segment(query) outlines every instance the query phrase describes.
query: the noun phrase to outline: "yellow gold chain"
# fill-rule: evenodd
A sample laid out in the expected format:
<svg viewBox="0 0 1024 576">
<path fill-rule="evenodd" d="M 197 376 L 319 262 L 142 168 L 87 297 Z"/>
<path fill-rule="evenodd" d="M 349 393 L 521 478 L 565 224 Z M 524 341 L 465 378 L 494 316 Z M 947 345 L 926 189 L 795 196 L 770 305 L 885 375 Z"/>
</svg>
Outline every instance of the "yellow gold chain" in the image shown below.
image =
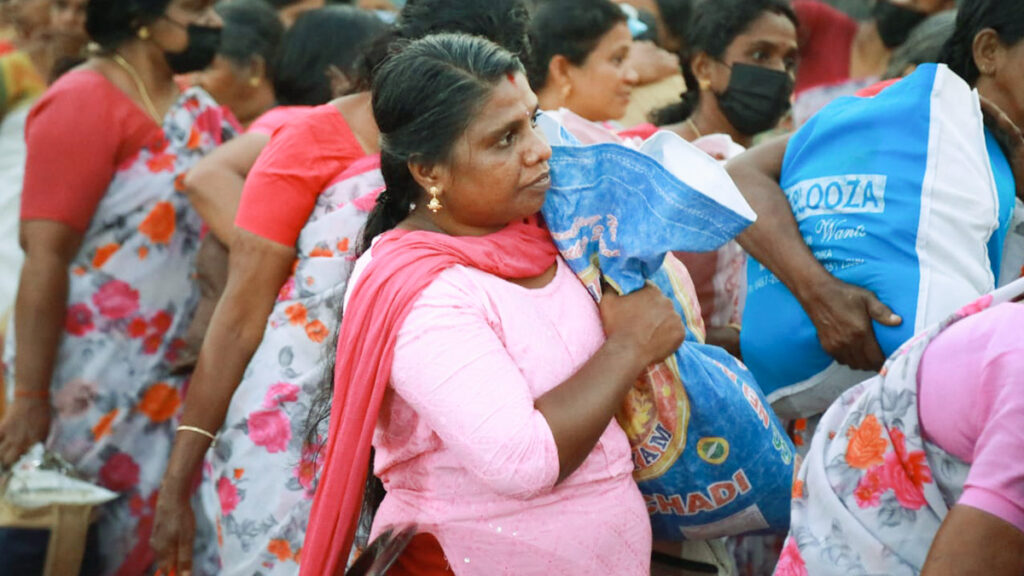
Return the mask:
<svg viewBox="0 0 1024 576">
<path fill-rule="evenodd" d="M 162 120 L 156 108 L 141 77 L 135 69 L 119 54 L 115 53 L 110 56 L 112 60 L 124 70 L 133 80 L 147 110 L 158 126 L 162 124 Z"/>
</svg>

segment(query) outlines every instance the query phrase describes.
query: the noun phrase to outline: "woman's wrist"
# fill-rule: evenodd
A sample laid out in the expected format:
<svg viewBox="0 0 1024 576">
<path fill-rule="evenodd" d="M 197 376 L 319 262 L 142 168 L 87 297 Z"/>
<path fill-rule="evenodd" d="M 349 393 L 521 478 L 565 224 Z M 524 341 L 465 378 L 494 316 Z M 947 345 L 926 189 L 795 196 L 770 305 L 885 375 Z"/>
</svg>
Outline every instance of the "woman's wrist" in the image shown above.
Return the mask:
<svg viewBox="0 0 1024 576">
<path fill-rule="evenodd" d="M 49 388 L 40 387 L 22 386 L 15 386 L 14 393 L 15 400 L 28 403 L 42 403 L 49 404 L 50 396 Z"/>
<path fill-rule="evenodd" d="M 605 350 L 614 357 L 616 361 L 625 367 L 627 371 L 631 374 L 639 375 L 648 365 L 640 345 L 635 338 L 618 333 L 607 336 L 604 346 Z"/>
<path fill-rule="evenodd" d="M 822 294 L 827 292 L 827 288 L 833 285 L 837 278 L 832 275 L 820 265 L 800 267 L 799 272 L 793 279 L 790 288 L 793 294 L 805 309 L 812 308 L 821 304 Z"/>
</svg>

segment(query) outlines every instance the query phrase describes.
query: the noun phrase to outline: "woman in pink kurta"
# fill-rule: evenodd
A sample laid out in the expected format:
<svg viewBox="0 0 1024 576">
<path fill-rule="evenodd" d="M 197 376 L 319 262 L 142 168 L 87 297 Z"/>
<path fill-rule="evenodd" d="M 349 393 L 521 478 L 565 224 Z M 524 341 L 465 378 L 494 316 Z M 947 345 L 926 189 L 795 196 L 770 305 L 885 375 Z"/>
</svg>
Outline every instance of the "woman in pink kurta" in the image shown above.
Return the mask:
<svg viewBox="0 0 1024 576">
<path fill-rule="evenodd" d="M 651 530 L 642 498 L 633 480 L 629 443 L 613 416 L 645 367 L 666 357 L 684 338 L 682 321 L 659 291 L 649 288 L 624 297 L 605 296 L 599 307 L 557 254 L 549 233 L 535 220 L 550 183 L 547 161 L 552 151 L 532 123 L 538 106 L 517 58 L 488 41 L 468 36 L 438 35 L 416 41 L 383 65 L 374 80 L 374 113 L 381 130 L 381 169 L 386 185 L 369 217 L 362 241 L 375 238 L 354 269 L 339 337 L 334 396 L 324 466 L 311 515 L 301 569 L 303 575 L 337 574 L 352 541 L 372 445 L 378 449 L 373 469 L 388 489 L 373 525 L 375 535 L 411 523 L 437 539 L 432 551 L 416 548 L 417 558 L 401 557 L 391 575 L 453 573 L 459 576 L 578 574 L 646 575 L 650 568 Z M 422 94 L 410 89 L 428 77 L 435 89 Z"/>
<path fill-rule="evenodd" d="M 385 394 L 373 442 L 376 452 L 373 471 L 381 478 L 388 493 L 375 519 L 373 537 L 386 527 L 412 521 L 434 534 L 458 573 L 475 574 L 645 574 L 651 547 L 649 519 L 632 475 L 629 442 L 617 422 L 610 422 L 584 463 L 560 485 L 558 451 L 546 419 L 534 406 L 535 400 L 574 374 L 605 342 L 599 313 L 582 284 L 559 256 L 555 277 L 547 286 L 531 290 L 475 268 L 458 266 L 445 271 L 420 295 L 397 335 L 390 388 Z M 357 263 L 357 275 L 372 255 L 372 250 Z M 539 573 L 536 558 L 546 558 Z"/>
</svg>

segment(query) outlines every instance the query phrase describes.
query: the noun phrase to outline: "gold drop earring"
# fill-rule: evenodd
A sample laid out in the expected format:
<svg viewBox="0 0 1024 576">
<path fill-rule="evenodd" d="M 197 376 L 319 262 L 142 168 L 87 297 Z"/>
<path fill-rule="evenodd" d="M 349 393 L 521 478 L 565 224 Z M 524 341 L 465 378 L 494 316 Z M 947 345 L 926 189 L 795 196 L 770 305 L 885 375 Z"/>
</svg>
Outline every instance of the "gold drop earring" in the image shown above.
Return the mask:
<svg viewBox="0 0 1024 576">
<path fill-rule="evenodd" d="M 429 190 L 429 194 L 431 195 L 431 200 L 428 202 L 427 207 L 432 213 L 436 214 L 442 209 L 442 205 L 439 199 L 441 193 L 440 189 L 436 186 L 431 186 Z"/>
<path fill-rule="evenodd" d="M 150 32 L 147 27 L 143 26 L 138 29 L 137 35 L 139 39 L 143 40 L 147 40 L 150 36 Z"/>
</svg>

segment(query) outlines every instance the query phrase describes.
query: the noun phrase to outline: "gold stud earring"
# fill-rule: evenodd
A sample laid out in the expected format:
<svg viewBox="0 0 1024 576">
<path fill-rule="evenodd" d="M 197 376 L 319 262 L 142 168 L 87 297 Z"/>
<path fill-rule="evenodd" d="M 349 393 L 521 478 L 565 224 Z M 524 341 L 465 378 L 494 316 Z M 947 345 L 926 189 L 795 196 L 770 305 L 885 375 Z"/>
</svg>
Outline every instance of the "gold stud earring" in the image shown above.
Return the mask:
<svg viewBox="0 0 1024 576">
<path fill-rule="evenodd" d="M 710 80 L 705 79 L 701 79 L 700 81 L 699 79 L 699 89 L 702 91 L 706 91 L 710 89 L 711 84 Z"/>
<path fill-rule="evenodd" d="M 147 40 L 150 36 L 150 32 L 147 27 L 143 26 L 138 29 L 137 35 L 139 39 L 143 40 Z"/>
<path fill-rule="evenodd" d="M 261 83 L 261 79 L 258 77 L 253 76 L 249 80 L 249 85 L 253 88 L 259 87 Z"/>
<path fill-rule="evenodd" d="M 436 186 L 431 186 L 429 190 L 429 194 L 431 195 L 431 199 L 427 205 L 427 207 L 432 213 L 436 214 L 442 209 L 442 205 L 439 199 L 441 193 L 440 189 Z"/>
</svg>

